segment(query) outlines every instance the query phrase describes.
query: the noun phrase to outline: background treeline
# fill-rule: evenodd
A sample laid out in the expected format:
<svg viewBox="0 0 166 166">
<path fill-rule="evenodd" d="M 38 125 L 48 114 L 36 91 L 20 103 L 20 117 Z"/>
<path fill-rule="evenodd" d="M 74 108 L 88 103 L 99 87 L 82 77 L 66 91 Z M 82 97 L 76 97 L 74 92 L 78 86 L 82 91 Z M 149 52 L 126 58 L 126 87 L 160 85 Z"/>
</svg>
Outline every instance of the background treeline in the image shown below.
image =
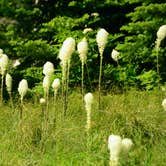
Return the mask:
<svg viewBox="0 0 166 166">
<path fill-rule="evenodd" d="M 166 24 L 166 3 L 162 0 L 154 1 L 156 0 L 102 0 L 98 1 L 94 0 L 78 0 L 76 1 L 68 0 L 0 0 L 0 46 L 11 60 L 20 59 L 21 65 L 16 68 L 13 68 L 9 71 L 13 78 L 14 89 L 17 89 L 18 82 L 23 78 L 28 79 L 29 87 L 34 91 L 40 91 L 41 83 L 43 79 L 42 70 L 43 66 L 46 61 L 51 61 L 54 65 L 56 70 L 54 76 L 61 78 L 61 68 L 58 57 L 59 50 L 64 40 L 68 37 L 73 37 L 77 43 L 84 37 L 87 38 L 89 46 L 87 63 L 85 73 L 85 83 L 87 89 L 94 88 L 98 85 L 99 66 L 100 60 L 96 40 L 96 35 L 99 28 L 105 28 L 109 33 L 109 40 L 104 54 L 102 82 L 104 89 L 109 89 L 113 87 L 122 88 L 132 86 L 140 88 L 151 89 L 157 85 L 166 81 L 166 39 L 162 41 L 159 53 L 159 69 L 160 73 L 158 75 L 156 68 L 156 50 L 155 48 L 156 34 L 160 26 Z M 70 75 L 70 83 L 72 87 L 80 86 L 81 82 L 81 63 L 76 50 L 72 57 Z M 111 53 L 114 48 L 120 52 L 120 58 L 117 64 L 111 57 Z M 92 27 L 93 31 L 84 34 L 83 29 Z"/>
</svg>

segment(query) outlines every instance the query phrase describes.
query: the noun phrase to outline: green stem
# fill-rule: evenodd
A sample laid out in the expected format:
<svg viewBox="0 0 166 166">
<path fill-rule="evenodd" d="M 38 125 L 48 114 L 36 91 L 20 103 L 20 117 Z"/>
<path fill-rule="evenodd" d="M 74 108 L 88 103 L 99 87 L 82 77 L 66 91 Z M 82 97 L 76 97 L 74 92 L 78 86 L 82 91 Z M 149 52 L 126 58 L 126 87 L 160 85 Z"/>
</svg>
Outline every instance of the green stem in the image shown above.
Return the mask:
<svg viewBox="0 0 166 166">
<path fill-rule="evenodd" d="M 82 90 L 82 104 L 84 107 L 84 63 L 82 63 L 82 78 L 81 82 Z"/>
<path fill-rule="evenodd" d="M 12 96 L 11 92 L 9 92 L 10 102 L 13 114 L 15 110 L 14 109 L 13 99 Z"/>
<path fill-rule="evenodd" d="M 3 85 L 4 79 L 4 75 L 2 73 L 1 86 L 1 104 L 3 104 Z"/>
<path fill-rule="evenodd" d="M 157 48 L 156 51 L 157 63 L 157 73 L 159 77 L 159 48 Z"/>
<path fill-rule="evenodd" d="M 92 84 L 90 79 L 89 72 L 88 68 L 87 63 L 85 63 L 87 71 L 88 79 L 90 86 L 91 91 L 92 89 Z"/>
<path fill-rule="evenodd" d="M 101 83 L 102 69 L 102 65 L 103 57 L 101 53 L 100 58 L 100 65 L 99 78 L 99 85 L 98 90 L 99 94 L 98 99 L 98 109 L 100 112 L 101 108 Z"/>
</svg>

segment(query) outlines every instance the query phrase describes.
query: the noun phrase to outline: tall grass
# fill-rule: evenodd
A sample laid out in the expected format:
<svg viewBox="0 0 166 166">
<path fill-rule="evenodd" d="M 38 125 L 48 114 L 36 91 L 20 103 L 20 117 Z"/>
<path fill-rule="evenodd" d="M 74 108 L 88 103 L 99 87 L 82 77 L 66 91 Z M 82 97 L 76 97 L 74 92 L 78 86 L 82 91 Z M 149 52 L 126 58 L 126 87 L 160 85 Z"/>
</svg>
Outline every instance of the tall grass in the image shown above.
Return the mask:
<svg viewBox="0 0 166 166">
<path fill-rule="evenodd" d="M 109 164 L 109 153 L 107 141 L 110 134 L 120 135 L 123 138 L 131 138 L 134 144 L 127 157 L 120 156 L 119 161 L 120 165 L 125 166 L 139 166 L 144 165 L 149 166 L 164 165 L 166 161 L 166 155 L 165 151 L 166 147 L 166 113 L 161 104 L 165 94 L 157 89 L 153 91 L 144 91 L 142 92 L 134 90 L 129 91 L 123 94 L 110 94 L 102 97 L 103 108 L 104 112 L 98 112 L 98 94 L 94 92 L 94 102 L 91 114 L 91 128 L 88 140 L 88 150 L 87 147 L 87 140 L 85 128 L 86 122 L 86 111 L 82 107 L 82 95 L 75 92 L 69 95 L 69 105 L 68 116 L 64 119 L 62 118 L 63 113 L 61 109 L 62 103 L 61 97 L 57 98 L 56 105 L 57 115 L 56 130 L 53 126 L 54 113 L 53 98 L 50 98 L 49 102 L 50 106 L 50 118 L 47 138 L 42 143 L 42 137 L 40 128 L 41 122 L 40 118 L 41 114 L 41 108 L 40 104 L 33 105 L 33 102 L 25 101 L 24 122 L 22 125 L 23 133 L 21 138 L 19 133 L 19 129 L 18 125 L 19 121 L 19 108 L 16 102 L 15 114 L 11 117 L 11 108 L 7 105 L 1 106 L 0 115 L 0 165 L 23 165 L 52 166 L 56 165 L 61 166 L 78 166 L 83 165 L 92 166 L 94 165 L 101 166 Z"/>
</svg>

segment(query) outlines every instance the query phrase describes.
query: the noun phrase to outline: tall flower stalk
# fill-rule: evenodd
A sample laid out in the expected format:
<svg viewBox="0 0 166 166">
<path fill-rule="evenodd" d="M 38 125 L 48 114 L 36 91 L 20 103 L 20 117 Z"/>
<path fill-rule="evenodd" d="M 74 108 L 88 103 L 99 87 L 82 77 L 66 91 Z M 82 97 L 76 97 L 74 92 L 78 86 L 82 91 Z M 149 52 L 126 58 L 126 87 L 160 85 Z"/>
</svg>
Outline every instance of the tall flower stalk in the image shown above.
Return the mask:
<svg viewBox="0 0 166 166">
<path fill-rule="evenodd" d="M 107 43 L 108 33 L 105 29 L 103 29 L 103 28 L 99 30 L 97 34 L 96 39 L 97 43 L 100 56 L 100 64 L 99 77 L 99 81 L 98 90 L 99 94 L 98 103 L 98 110 L 101 110 L 101 83 L 102 69 L 103 53 Z"/>
<path fill-rule="evenodd" d="M 161 25 L 157 32 L 156 46 L 156 50 L 157 64 L 157 72 L 159 75 L 159 51 L 161 42 L 166 36 L 166 25 L 162 25 L 162 27 Z"/>
<path fill-rule="evenodd" d="M 54 80 L 52 84 L 52 87 L 54 91 L 54 120 L 53 121 L 55 127 L 56 125 L 56 99 L 58 90 L 60 86 L 60 80 L 61 79 L 58 78 L 54 79 Z"/>
<path fill-rule="evenodd" d="M 9 95 L 11 106 L 14 113 L 14 106 L 12 96 L 12 79 L 11 75 L 7 73 L 6 76 L 5 82 L 6 84 L 7 91 Z"/>
<path fill-rule="evenodd" d="M 133 143 L 131 139 L 127 138 L 122 139 L 119 135 L 113 135 L 113 134 L 109 136 L 108 141 L 108 148 L 110 151 L 110 157 L 109 166 L 115 166 L 119 165 L 119 158 L 121 153 L 123 153 L 126 157 L 133 144 Z"/>
<path fill-rule="evenodd" d="M 86 127 L 85 127 L 87 132 L 89 132 L 89 131 L 91 127 L 91 112 L 93 100 L 93 97 L 92 93 L 88 92 L 90 93 L 85 94 L 84 98 L 85 104 L 85 109 L 87 113 L 87 120 Z"/>
<path fill-rule="evenodd" d="M 5 74 L 7 69 L 8 63 L 9 60 L 7 55 L 5 53 L 4 55 L 2 51 L 1 50 L 0 57 L 0 65 L 1 79 L 1 105 L 3 102 L 3 93 L 4 79 Z"/>
<path fill-rule="evenodd" d="M 82 103 L 84 103 L 84 64 L 86 64 L 87 57 L 88 45 L 86 38 L 83 38 L 82 41 L 77 44 L 77 48 L 81 62 L 82 76 L 81 82 L 82 92 Z"/>
<path fill-rule="evenodd" d="M 59 53 L 59 57 L 61 61 L 62 71 L 62 92 L 63 108 L 63 112 L 65 116 L 68 108 L 68 91 L 69 77 L 70 63 L 71 57 L 73 53 L 75 50 L 75 40 L 71 37 L 68 38 L 64 41 Z"/>
<path fill-rule="evenodd" d="M 43 80 L 44 97 L 46 100 L 46 115 L 45 113 L 46 119 L 46 126 L 48 125 L 49 117 L 49 95 L 50 81 L 52 74 L 53 76 L 54 71 L 54 67 L 53 63 L 52 63 L 48 61 L 44 64 L 43 69 L 43 73 L 45 76 Z"/>
<path fill-rule="evenodd" d="M 23 116 L 23 101 L 24 97 L 26 94 L 28 90 L 28 84 L 27 80 L 23 79 L 19 82 L 18 89 L 18 90 L 20 97 L 21 103 L 20 116 L 20 120 L 22 120 Z"/>
</svg>

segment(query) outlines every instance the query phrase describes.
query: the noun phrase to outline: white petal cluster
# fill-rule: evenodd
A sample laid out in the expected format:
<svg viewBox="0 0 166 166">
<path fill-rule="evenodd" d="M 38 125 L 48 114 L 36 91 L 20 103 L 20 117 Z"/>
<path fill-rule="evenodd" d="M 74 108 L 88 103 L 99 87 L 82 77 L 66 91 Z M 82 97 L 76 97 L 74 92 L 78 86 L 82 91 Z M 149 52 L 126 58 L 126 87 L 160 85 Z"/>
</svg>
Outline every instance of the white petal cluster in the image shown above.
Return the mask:
<svg viewBox="0 0 166 166">
<path fill-rule="evenodd" d="M 111 55 L 112 59 L 117 62 L 119 57 L 119 53 L 120 54 L 117 50 L 113 49 Z"/>
<path fill-rule="evenodd" d="M 28 90 L 28 84 L 27 80 L 23 79 L 19 82 L 18 90 L 20 97 L 21 95 L 21 100 L 23 100 L 23 99 L 26 94 Z"/>
<path fill-rule="evenodd" d="M 132 140 L 128 138 L 124 138 L 122 141 L 122 149 L 125 154 L 127 154 L 131 148 L 132 148 L 133 144 Z"/>
<path fill-rule="evenodd" d="M 85 94 L 84 98 L 85 104 L 85 108 L 87 112 L 87 118 L 86 129 L 88 132 L 91 127 L 91 109 L 93 101 L 93 97 L 92 93 L 88 92 L 90 93 Z"/>
<path fill-rule="evenodd" d="M 83 34 L 85 34 L 89 32 L 92 32 L 94 30 L 91 28 L 86 28 L 83 30 Z"/>
<path fill-rule="evenodd" d="M 161 25 L 157 32 L 157 38 L 161 40 L 163 40 L 166 36 L 166 25 L 162 25 L 162 27 Z"/>
<path fill-rule="evenodd" d="M 55 92 L 58 91 L 58 90 L 60 86 L 60 80 L 61 79 L 58 78 L 54 79 L 54 80 L 52 84 L 52 88 L 53 88 Z"/>
<path fill-rule="evenodd" d="M 105 29 L 101 28 L 98 32 L 96 38 L 97 43 L 100 55 L 101 57 L 103 53 L 107 43 L 108 35 L 109 34 Z"/>
<path fill-rule="evenodd" d="M 44 64 L 43 69 L 43 74 L 46 76 L 50 77 L 54 72 L 54 67 L 53 63 L 52 63 L 48 61 Z"/>
<path fill-rule="evenodd" d="M 45 76 L 43 80 L 43 85 L 44 93 L 47 94 L 49 90 L 50 84 L 50 77 L 49 76 Z"/>
<path fill-rule="evenodd" d="M 71 37 L 68 38 L 64 41 L 59 53 L 59 57 L 62 62 L 62 64 L 64 64 L 70 60 L 71 58 L 72 53 L 75 51 L 75 40 Z"/>
<path fill-rule="evenodd" d="M 160 44 L 162 40 L 166 37 L 166 25 L 162 25 L 162 27 L 161 25 L 157 32 L 156 46 L 158 49 L 160 46 Z"/>
<path fill-rule="evenodd" d="M 133 143 L 131 139 L 127 138 L 122 139 L 119 135 L 113 135 L 113 134 L 109 136 L 108 141 L 108 148 L 110 151 L 110 165 L 118 165 L 118 162 L 121 151 L 122 152 L 126 154 L 127 154 L 133 145 Z"/>
<path fill-rule="evenodd" d="M 166 112 L 166 97 L 164 100 L 163 98 L 162 105 L 163 107 Z"/>
<path fill-rule="evenodd" d="M 5 75 L 5 71 L 6 72 L 9 60 L 8 56 L 5 54 L 1 54 L 0 61 L 0 70 L 2 75 Z"/>
<path fill-rule="evenodd" d="M 46 102 L 47 101 L 43 98 L 40 98 L 40 104 L 44 105 Z"/>
<path fill-rule="evenodd" d="M 79 55 L 80 59 L 83 65 L 84 64 L 85 64 L 87 58 L 88 44 L 86 38 L 84 38 L 77 44 L 77 48 Z"/>
<path fill-rule="evenodd" d="M 121 153 L 122 147 L 122 140 L 120 136 L 116 135 L 110 135 L 108 139 L 108 148 L 110 151 L 110 158 L 111 162 L 112 160 L 116 162 L 118 162 L 120 151 Z"/>
<path fill-rule="evenodd" d="M 8 93 L 11 93 L 12 89 L 12 79 L 11 75 L 7 73 L 6 75 L 5 82 L 7 89 Z"/>
<path fill-rule="evenodd" d="M 14 68 L 20 65 L 21 64 L 19 60 L 20 59 L 15 59 L 17 60 L 14 60 L 13 64 L 13 68 Z"/>
<path fill-rule="evenodd" d="M 90 93 L 85 94 L 84 98 L 85 104 L 86 111 L 87 110 L 91 110 L 91 107 L 93 102 L 93 98 L 94 98 L 92 93 L 88 92 Z"/>
</svg>

